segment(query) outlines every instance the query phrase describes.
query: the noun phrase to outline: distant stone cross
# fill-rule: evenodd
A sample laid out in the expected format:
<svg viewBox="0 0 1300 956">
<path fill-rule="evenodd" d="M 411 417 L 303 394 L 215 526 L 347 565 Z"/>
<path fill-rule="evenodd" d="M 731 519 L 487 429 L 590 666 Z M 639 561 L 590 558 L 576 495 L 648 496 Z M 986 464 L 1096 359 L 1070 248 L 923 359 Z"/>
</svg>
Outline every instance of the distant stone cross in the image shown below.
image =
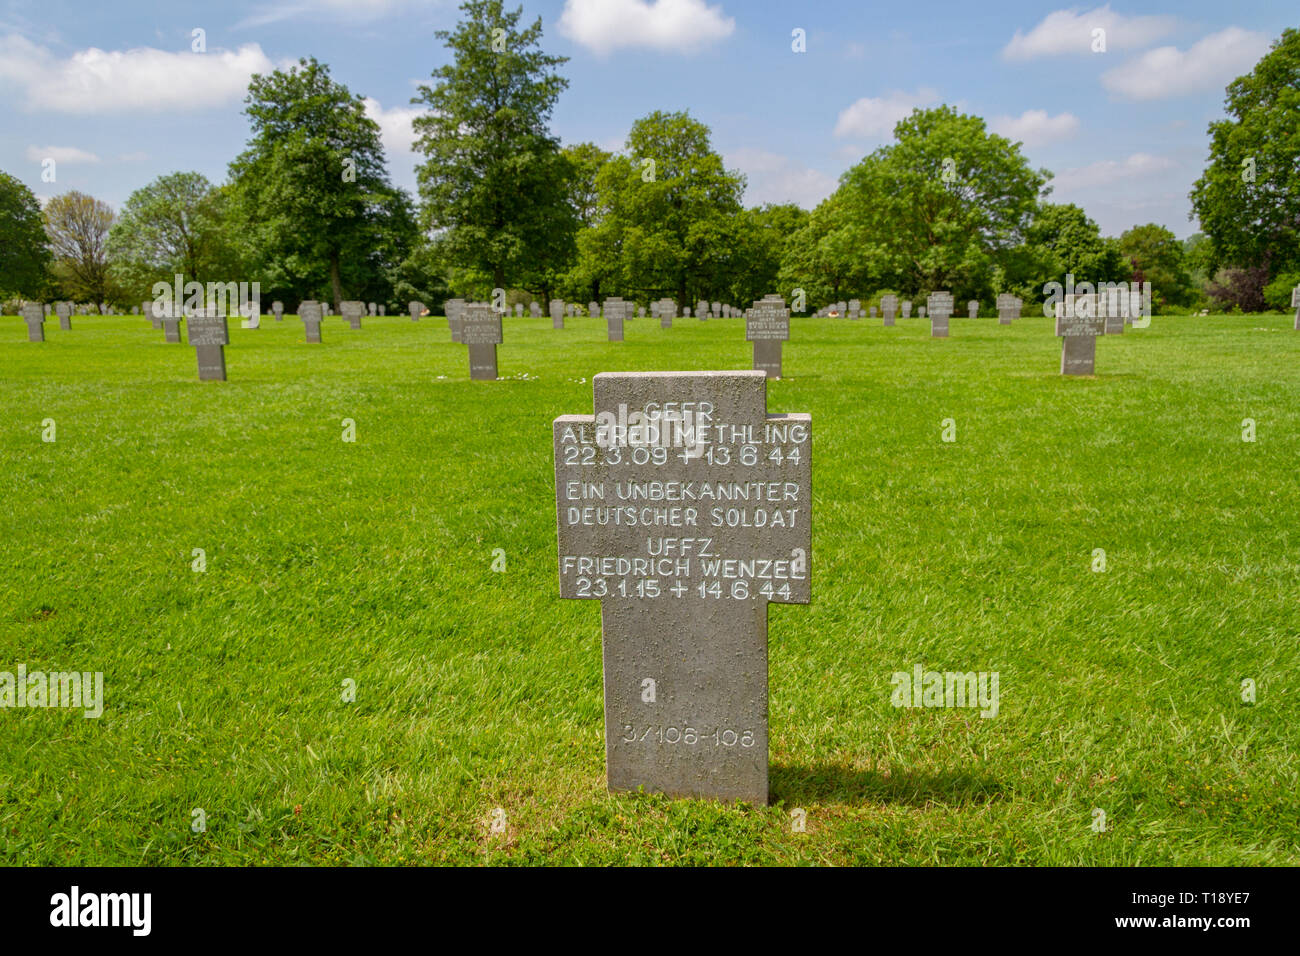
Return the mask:
<svg viewBox="0 0 1300 956">
<path fill-rule="evenodd" d="M 444 305 L 444 310 L 451 333 L 452 342 L 461 342 L 461 328 L 464 310 L 466 306 L 465 300 L 457 298 L 447 300 Z"/>
<path fill-rule="evenodd" d="M 789 339 L 789 312 L 781 295 L 769 295 L 760 300 L 755 300 L 753 308 L 746 313 L 746 340 L 753 342 L 753 369 L 764 372 L 770 378 L 781 378 L 782 368 L 782 342 Z"/>
<path fill-rule="evenodd" d="M 549 308 L 553 329 L 564 329 L 565 310 L 565 302 L 560 299 L 552 299 L 549 304 Z"/>
<path fill-rule="evenodd" d="M 979 302 L 976 300 L 968 300 L 968 317 L 972 319 L 978 318 L 979 308 Z"/>
<path fill-rule="evenodd" d="M 949 320 L 955 306 L 954 297 L 948 291 L 939 291 L 930 294 L 927 298 L 927 311 L 931 320 L 931 337 L 949 337 Z"/>
<path fill-rule="evenodd" d="M 20 306 L 20 314 L 28 327 L 28 342 L 45 342 L 44 327 L 45 316 L 42 303 L 36 302 L 30 302 Z"/>
<path fill-rule="evenodd" d="M 275 319 L 275 321 L 280 322 L 283 320 L 284 308 L 282 301 L 277 300 L 272 303 L 271 309 Z"/>
<path fill-rule="evenodd" d="M 225 381 L 227 376 L 224 358 L 224 348 L 229 342 L 227 317 L 216 314 L 215 309 L 198 310 L 186 318 L 189 344 L 196 348 L 199 377 L 200 381 Z"/>
<path fill-rule="evenodd" d="M 883 326 L 890 327 L 895 326 L 895 316 L 898 310 L 899 304 L 899 300 L 897 296 L 892 294 L 883 296 L 881 300 L 881 308 L 883 315 Z"/>
<path fill-rule="evenodd" d="M 1022 301 L 1014 295 L 1003 293 L 997 296 L 996 304 L 1000 325 L 1011 325 L 1014 319 L 1019 319 Z"/>
<path fill-rule="evenodd" d="M 358 330 L 361 328 L 362 318 L 366 311 L 366 305 L 359 301 L 344 301 L 340 303 L 340 311 L 342 316 L 349 324 L 353 330 Z"/>
<path fill-rule="evenodd" d="M 55 303 L 54 314 L 58 317 L 60 329 L 64 331 L 71 331 L 72 303 L 67 301 L 62 301 Z"/>
<path fill-rule="evenodd" d="M 413 322 L 417 322 L 425 310 L 425 306 L 423 302 L 413 300 L 408 303 L 408 312 L 410 317 Z"/>
<path fill-rule="evenodd" d="M 561 599 L 601 599 L 607 776 L 610 791 L 646 790 L 676 796 L 768 803 L 768 604 L 810 602 L 811 422 L 808 414 L 768 415 L 766 407 L 766 375 L 759 371 L 600 373 L 594 377 L 594 416 L 562 415 L 553 423 L 560 591 Z"/>
<path fill-rule="evenodd" d="M 471 380 L 494 380 L 498 379 L 497 356 L 497 345 L 502 342 L 502 316 L 489 303 L 470 303 L 463 308 L 461 328 L 461 340 L 468 348 Z"/>
<path fill-rule="evenodd" d="M 1300 331 L 1300 285 L 1293 289 L 1291 301 L 1291 306 L 1296 309 L 1294 330 Z"/>
<path fill-rule="evenodd" d="M 1060 375 L 1095 375 L 1095 361 L 1096 339 L 1105 332 L 1105 318 L 1096 314 L 1096 295 L 1074 295 L 1055 305 L 1056 325 L 1056 335 L 1063 338 Z"/>
<path fill-rule="evenodd" d="M 299 318 L 303 321 L 305 330 L 305 342 L 309 344 L 321 344 L 321 327 L 323 316 L 323 306 L 315 300 L 306 300 L 299 305 L 298 310 Z"/>
<path fill-rule="evenodd" d="M 611 342 L 619 342 L 624 341 L 624 320 L 626 316 L 627 305 L 621 297 L 610 297 L 605 300 L 603 310 L 607 323 L 607 340 Z"/>
</svg>

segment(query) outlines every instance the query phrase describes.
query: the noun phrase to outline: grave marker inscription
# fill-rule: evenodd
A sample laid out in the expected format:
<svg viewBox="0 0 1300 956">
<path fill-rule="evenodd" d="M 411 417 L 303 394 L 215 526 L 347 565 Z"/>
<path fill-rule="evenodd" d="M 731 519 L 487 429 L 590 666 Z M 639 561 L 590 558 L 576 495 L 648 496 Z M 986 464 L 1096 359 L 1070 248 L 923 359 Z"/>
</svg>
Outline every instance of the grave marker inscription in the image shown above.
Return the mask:
<svg viewBox="0 0 1300 956">
<path fill-rule="evenodd" d="M 461 331 L 462 341 L 468 349 L 471 380 L 494 380 L 498 379 L 497 356 L 497 345 L 502 342 L 502 316 L 489 303 L 470 303 L 464 307 Z"/>
<path fill-rule="evenodd" d="M 611 792 L 645 790 L 675 796 L 768 803 L 768 603 L 806 603 L 810 600 L 811 494 L 811 419 L 807 414 L 770 415 L 766 407 L 766 377 L 761 371 L 598 373 L 594 379 L 594 415 L 561 415 L 553 424 L 560 598 L 601 600 L 607 782 Z"/>
<path fill-rule="evenodd" d="M 299 304 L 298 315 L 304 324 L 305 334 L 305 342 L 309 344 L 321 344 L 321 326 L 323 318 L 323 305 L 315 300 L 307 300 Z"/>
<path fill-rule="evenodd" d="M 746 339 L 753 343 L 753 370 L 764 372 L 767 377 L 780 379 L 782 371 L 782 342 L 789 339 L 789 311 L 785 306 L 783 297 L 775 294 L 754 302 L 754 307 L 746 314 Z"/>
<path fill-rule="evenodd" d="M 1105 332 L 1105 317 L 1095 315 L 1095 297 L 1088 295 L 1076 295 L 1056 304 L 1056 335 L 1063 338 L 1060 375 L 1095 375 L 1096 338 Z"/>
<path fill-rule="evenodd" d="M 953 295 L 946 291 L 938 291 L 930 294 L 927 299 L 927 310 L 931 319 L 931 337 L 949 337 L 949 320 L 955 304 Z M 920 315 L 925 316 L 925 311 Z"/>
<path fill-rule="evenodd" d="M 199 377 L 199 381 L 225 381 L 227 377 L 224 356 L 224 347 L 229 344 L 227 317 L 215 313 L 215 309 L 197 310 L 186 318 L 189 344 L 196 348 Z"/>
</svg>

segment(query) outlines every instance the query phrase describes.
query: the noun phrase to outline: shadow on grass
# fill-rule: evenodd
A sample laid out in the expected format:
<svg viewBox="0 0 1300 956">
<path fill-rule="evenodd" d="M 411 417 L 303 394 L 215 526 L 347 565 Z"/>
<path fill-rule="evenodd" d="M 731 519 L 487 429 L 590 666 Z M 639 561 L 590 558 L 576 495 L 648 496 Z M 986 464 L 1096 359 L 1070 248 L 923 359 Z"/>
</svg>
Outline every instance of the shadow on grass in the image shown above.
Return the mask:
<svg viewBox="0 0 1300 956">
<path fill-rule="evenodd" d="M 886 773 L 827 764 L 813 766 L 805 765 L 771 766 L 769 786 L 773 800 L 792 806 L 803 804 L 856 804 L 870 803 L 924 806 L 931 804 L 954 805 L 989 802 L 1000 798 L 1004 792 L 1001 782 L 992 776 L 964 771 L 932 773 L 906 771 Z"/>
</svg>

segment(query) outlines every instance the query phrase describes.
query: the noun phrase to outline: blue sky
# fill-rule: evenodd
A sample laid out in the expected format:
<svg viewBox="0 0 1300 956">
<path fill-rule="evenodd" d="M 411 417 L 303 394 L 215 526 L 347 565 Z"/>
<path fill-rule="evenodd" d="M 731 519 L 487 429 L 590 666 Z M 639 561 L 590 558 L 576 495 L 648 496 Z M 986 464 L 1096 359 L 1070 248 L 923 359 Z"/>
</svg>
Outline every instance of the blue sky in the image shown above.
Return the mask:
<svg viewBox="0 0 1300 956">
<path fill-rule="evenodd" d="M 1054 200 L 1080 203 L 1108 235 L 1154 220 L 1183 237 L 1195 231 L 1186 194 L 1206 162 L 1208 122 L 1221 116 L 1225 83 L 1248 71 L 1285 27 L 1295 25 L 1295 8 L 1279 3 L 1118 3 L 1069 7 L 1050 2 L 915 2 L 722 0 L 524 0 L 526 17 L 542 17 L 546 50 L 571 58 L 563 70 L 571 83 L 554 113 L 552 128 L 565 144 L 591 140 L 611 150 L 621 147 L 632 121 L 654 110 L 686 110 L 707 124 L 728 165 L 748 175 L 747 203 L 793 200 L 809 208 L 833 191 L 840 173 L 890 138 L 893 122 L 916 106 L 946 103 L 984 118 L 994 130 L 1022 142 L 1030 163 L 1056 173 Z M 120 206 L 133 190 L 166 172 L 194 169 L 219 182 L 247 137 L 242 101 L 249 75 L 313 54 L 354 92 L 365 97 L 382 128 L 393 181 L 413 191 L 416 157 L 410 151 L 411 95 L 448 54 L 432 34 L 456 23 L 459 4 L 450 0 L 263 0 L 221 3 L 0 0 L 0 168 L 25 181 L 41 199 L 76 188 Z M 192 53 L 195 29 L 203 29 L 206 52 Z M 804 30 L 806 52 L 792 50 L 794 30 Z M 48 159 L 54 159 L 54 183 L 41 180 Z M 1095 51 L 1097 29 L 1104 30 L 1105 51 Z"/>
</svg>

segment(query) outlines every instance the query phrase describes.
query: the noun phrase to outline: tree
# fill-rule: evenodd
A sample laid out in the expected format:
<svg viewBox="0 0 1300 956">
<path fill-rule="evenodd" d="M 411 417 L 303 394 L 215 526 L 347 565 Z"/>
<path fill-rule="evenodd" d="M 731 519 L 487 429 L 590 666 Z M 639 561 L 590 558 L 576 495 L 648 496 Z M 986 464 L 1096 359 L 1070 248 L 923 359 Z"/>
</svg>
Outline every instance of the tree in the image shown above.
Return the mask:
<svg viewBox="0 0 1300 956">
<path fill-rule="evenodd" d="M 1171 231 L 1155 223 L 1151 223 L 1126 230 L 1118 240 L 1119 250 L 1130 260 L 1132 267 L 1130 282 L 1151 282 L 1153 301 L 1161 305 L 1188 305 L 1195 296 L 1195 290 L 1185 265 L 1183 245 Z"/>
<path fill-rule="evenodd" d="M 308 297 L 327 287 L 336 310 L 347 291 L 361 296 L 375 276 L 388 276 L 406 257 L 415 238 L 409 200 L 388 181 L 379 126 L 365 114 L 364 100 L 330 78 L 329 69 L 310 57 L 289 70 L 253 76 L 245 103 L 253 131 L 246 150 L 231 163 L 232 198 L 242 233 L 256 261 L 263 264 L 263 283 Z"/>
<path fill-rule="evenodd" d="M 230 281 L 237 266 L 227 235 L 222 194 L 201 174 L 194 172 L 178 172 L 162 176 L 130 195 L 109 235 L 108 249 L 113 275 L 134 299 L 148 295 L 155 281 L 172 281 L 175 274 L 181 274 L 185 282 Z"/>
<path fill-rule="evenodd" d="M 634 122 L 626 143 L 626 152 L 607 160 L 597 178 L 600 218 L 594 226 L 583 230 L 578 239 L 579 269 L 610 284 L 620 293 L 638 298 L 655 298 L 668 293 L 683 305 L 693 298 L 727 295 L 738 268 L 737 236 L 745 181 L 743 175 L 725 169 L 720 155 L 711 146 L 709 128 L 685 113 L 655 112 Z"/>
<path fill-rule="evenodd" d="M 108 204 L 78 191 L 72 191 L 52 198 L 44 208 L 45 227 L 54 257 L 52 270 L 64 294 L 74 299 L 100 303 L 109 300 L 113 288 L 109 273 L 107 241 L 115 217 L 112 209 Z"/>
<path fill-rule="evenodd" d="M 873 284 L 867 275 L 871 272 L 870 263 L 876 254 L 870 243 L 854 243 L 854 231 L 845 222 L 844 211 L 845 201 L 842 191 L 838 191 L 817 206 L 788 238 L 784 248 L 778 282 L 783 290 L 803 289 L 809 306 L 814 308 L 821 303 L 837 301 L 852 288 L 869 288 Z"/>
<path fill-rule="evenodd" d="M 520 29 L 521 7 L 507 13 L 500 0 L 469 0 L 460 6 L 465 15 L 455 30 L 435 33 L 454 54 L 453 61 L 433 71 L 434 85 L 422 85 L 412 102 L 429 108 L 412 122 L 418 135 L 416 147 L 427 158 L 417 169 L 424 227 L 444 232 L 440 241 L 450 264 L 486 273 L 497 289 L 524 277 L 554 270 L 556 261 L 569 258 L 577 225 L 566 189 L 571 170 L 547 124 L 556 100 L 568 82 L 554 71 L 568 59 L 541 52 L 541 18 Z"/>
<path fill-rule="evenodd" d="M 1230 117 L 1210 123 L 1210 162 L 1190 194 L 1194 213 L 1211 242 L 1208 271 L 1214 274 L 1220 266 L 1263 266 L 1270 275 L 1300 266 L 1300 30 L 1286 29 L 1250 73 L 1228 84 L 1225 108 Z"/>
<path fill-rule="evenodd" d="M 876 275 L 896 278 L 896 284 L 910 295 L 946 288 L 960 300 L 986 292 L 990 274 L 1019 247 L 1051 173 L 1031 169 L 1015 143 L 985 130 L 984 120 L 944 107 L 915 111 L 895 126 L 896 143 L 880 148 L 845 173 L 840 182 L 846 227 Z"/>
<path fill-rule="evenodd" d="M 40 207 L 34 195 L 28 187 L 13 176 L 0 171 L 0 300 L 12 295 L 28 298 L 38 298 L 45 292 L 50 256 L 48 240 Z"/>
</svg>

